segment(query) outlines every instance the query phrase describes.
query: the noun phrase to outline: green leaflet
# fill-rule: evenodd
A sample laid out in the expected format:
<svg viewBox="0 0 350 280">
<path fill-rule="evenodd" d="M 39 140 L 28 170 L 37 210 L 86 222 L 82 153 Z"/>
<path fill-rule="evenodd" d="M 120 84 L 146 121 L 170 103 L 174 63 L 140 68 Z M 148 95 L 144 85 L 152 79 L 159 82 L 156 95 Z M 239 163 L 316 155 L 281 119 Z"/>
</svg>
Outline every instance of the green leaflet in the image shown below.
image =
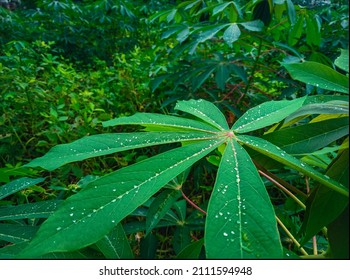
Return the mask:
<svg viewBox="0 0 350 280">
<path fill-rule="evenodd" d="M 349 80 L 347 76 L 343 75 L 326 65 L 319 63 L 311 61 L 307 61 L 300 63 L 281 63 L 289 72 L 293 79 L 298 80 L 307 84 L 322 88 L 327 90 L 340 92 L 345 93 L 349 93 Z"/>
<path fill-rule="evenodd" d="M 282 120 L 292 113 L 300 108 L 303 104 L 306 98 L 304 97 L 289 101 L 286 100 L 282 101 L 272 101 L 266 102 L 256 107 L 250 109 L 245 113 L 236 121 L 232 127 L 233 130 L 238 133 L 244 133 L 256 130 L 273 124 Z"/>
<path fill-rule="evenodd" d="M 184 131 L 182 132 L 151 132 L 119 133 L 95 135 L 82 138 L 71 143 L 58 145 L 54 147 L 47 153 L 43 156 L 35 159 L 24 166 L 29 167 L 37 167 L 39 166 L 47 170 L 53 170 L 67 163 L 79 161 L 94 157 L 105 155 L 127 150 L 160 144 L 164 144 L 182 141 L 204 140 L 213 138 L 213 134 L 210 134 L 202 132 L 192 132 Z"/>
<path fill-rule="evenodd" d="M 347 72 L 349 72 L 349 50 L 347 49 L 341 49 L 341 54 L 334 62 L 335 65 L 341 69 Z"/>
<path fill-rule="evenodd" d="M 241 34 L 241 32 L 237 24 L 236 23 L 232 23 L 225 31 L 223 37 L 224 41 L 230 46 L 232 46 L 232 43 L 238 40 Z"/>
<path fill-rule="evenodd" d="M 200 240 L 193 242 L 189 244 L 178 254 L 176 258 L 179 259 L 198 259 L 204 243 L 204 239 L 200 239 Z"/>
<path fill-rule="evenodd" d="M 94 245 L 98 246 L 97 247 L 103 254 L 107 259 L 130 259 L 134 258 L 129 242 L 126 236 L 122 225 L 119 222 L 112 230 L 109 234 L 106 235 Z"/>
<path fill-rule="evenodd" d="M 323 227 L 327 226 L 339 216 L 349 203 L 348 198 L 334 191 L 323 186 L 319 186 L 313 190 L 313 191 L 307 200 L 305 216 L 299 232 L 303 234 L 303 239 L 301 243 L 305 243 L 320 231 Z M 334 159 L 326 173 L 328 176 L 340 182 L 348 188 L 349 186 L 349 150 L 347 149 L 342 152 Z"/>
<path fill-rule="evenodd" d="M 343 118 L 335 118 L 313 123 L 286 128 L 281 130 L 277 130 L 271 133 L 265 134 L 262 138 L 276 145 L 290 154 L 299 154 L 310 153 L 326 146 L 336 140 L 341 138 L 349 133 L 349 121 L 347 117 Z"/>
<path fill-rule="evenodd" d="M 188 113 L 195 116 L 200 119 L 216 128 L 221 131 L 229 129 L 228 125 L 226 121 L 225 117 L 219 109 L 213 104 L 209 102 L 202 99 L 198 99 L 200 100 L 178 101 L 175 107 L 175 109 Z"/>
<path fill-rule="evenodd" d="M 331 189 L 347 197 L 349 196 L 348 190 L 341 184 L 335 181 L 315 170 L 311 167 L 303 163 L 296 158 L 288 154 L 284 151 L 279 148 L 266 140 L 251 136 L 243 135 L 239 135 L 237 138 L 238 141 L 257 151 L 262 154 L 266 155 L 271 158 L 304 174 L 312 178 Z"/>
<path fill-rule="evenodd" d="M 38 178 L 34 179 L 26 177 L 23 177 L 10 182 L 0 187 L 0 200 L 16 192 L 21 190 L 35 185 L 44 181 L 46 179 L 42 178 Z"/>
<path fill-rule="evenodd" d="M 140 125 L 148 127 L 148 126 L 157 127 L 155 126 L 161 127 L 162 131 L 166 128 L 170 129 L 170 128 L 177 131 L 181 130 L 182 131 L 203 132 L 212 133 L 218 130 L 209 125 L 205 123 L 198 121 L 174 116 L 170 116 L 158 114 L 150 113 L 137 113 L 133 115 L 128 117 L 122 117 L 103 122 L 103 126 L 106 127 L 120 125 Z"/>
<path fill-rule="evenodd" d="M 0 223 L 0 239 L 1 241 L 5 241 L 13 243 L 20 243 L 28 241 L 34 236 L 38 229 L 38 227 L 37 226 L 33 226 L 16 224 L 4 223 Z"/>
<path fill-rule="evenodd" d="M 180 190 L 176 189 L 169 189 L 165 190 L 159 195 L 157 197 L 151 204 L 147 213 L 146 222 L 146 234 L 148 234 L 167 213 L 168 211 L 176 200 L 181 196 L 181 194 Z"/>
<path fill-rule="evenodd" d="M 0 207 L 0 220 L 12 220 L 28 218 L 46 218 L 52 214 L 57 208 L 57 206 L 63 201 L 56 200 L 46 201 L 24 204 L 16 206 Z"/>
<path fill-rule="evenodd" d="M 207 257 L 216 259 L 219 258 L 227 259 L 236 258 L 282 258 L 282 249 L 276 223 L 274 211 L 263 183 L 255 167 L 246 151 L 233 139 L 227 145 L 220 164 L 214 188 L 209 203 L 205 231 L 205 244 Z"/>
<path fill-rule="evenodd" d="M 19 256 L 19 258 L 33 258 L 51 252 L 58 252 L 75 250 L 94 243 L 110 232 L 114 226 L 146 201 L 168 182 L 180 173 L 184 171 L 198 160 L 219 146 L 223 141 L 208 140 L 203 142 L 174 149 L 138 163 L 121 169 L 92 182 L 80 192 L 68 198 L 55 213 L 48 218 L 43 224 L 35 237 Z"/>
</svg>

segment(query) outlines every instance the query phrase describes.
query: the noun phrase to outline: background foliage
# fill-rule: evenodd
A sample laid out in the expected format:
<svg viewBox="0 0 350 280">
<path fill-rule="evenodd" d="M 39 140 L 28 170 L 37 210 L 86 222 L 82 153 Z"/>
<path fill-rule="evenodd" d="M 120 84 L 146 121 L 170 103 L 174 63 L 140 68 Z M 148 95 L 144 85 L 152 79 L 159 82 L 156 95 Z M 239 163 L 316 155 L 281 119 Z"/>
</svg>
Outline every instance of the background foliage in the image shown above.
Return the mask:
<svg viewBox="0 0 350 280">
<path fill-rule="evenodd" d="M 243 123 L 246 112 L 268 101 L 296 100 L 307 97 L 300 108 L 289 112 L 281 119 L 260 126 L 254 122 L 250 135 L 277 146 L 317 172 L 333 179 L 346 189 L 348 184 L 348 1 L 306 1 L 272 0 L 232 1 L 208 0 L 172 1 L 139 0 L 21 1 L 0 1 L 0 193 L 0 257 L 15 258 L 33 237 L 47 218 L 54 216 L 61 203 L 72 200 L 95 180 L 123 167 L 133 166 L 164 152 L 168 152 L 179 146 L 171 141 L 157 147 L 170 127 L 146 127 L 158 135 L 148 138 L 127 123 L 122 126 L 103 125 L 115 118 L 129 116 L 137 112 L 162 113 L 157 121 L 166 119 L 168 115 L 187 117 L 176 109 L 179 100 L 204 99 L 211 102 L 224 114 L 227 132 Z M 165 181 L 159 190 L 143 200 L 101 239 L 92 243 L 86 241 L 82 247 L 46 254 L 45 258 L 204 258 L 217 250 L 204 235 L 214 223 L 215 215 L 205 213 L 222 171 L 222 156 L 231 157 L 219 147 L 193 164 L 191 171 Z M 345 194 L 325 186 L 327 177 L 321 183 L 305 172 L 278 160 L 268 151 L 256 149 L 246 143 L 242 145 L 254 161 L 277 217 L 279 241 L 283 247 L 283 257 L 348 258 L 348 200 Z M 73 159 L 59 163 L 60 154 L 47 154 L 58 166 L 26 165 L 32 160 L 42 156 L 57 145 L 71 142 L 86 146 L 84 136 L 101 135 L 107 142 L 110 133 L 126 133 L 125 139 L 136 135 L 152 142 L 152 146 L 143 142 L 128 149 L 106 153 L 97 153 L 98 157 L 71 155 Z M 273 257 L 279 245 L 275 243 L 266 257 Z M 89 146 L 93 151 L 101 148 L 96 143 Z M 72 142 L 81 138 L 83 142 Z"/>
</svg>

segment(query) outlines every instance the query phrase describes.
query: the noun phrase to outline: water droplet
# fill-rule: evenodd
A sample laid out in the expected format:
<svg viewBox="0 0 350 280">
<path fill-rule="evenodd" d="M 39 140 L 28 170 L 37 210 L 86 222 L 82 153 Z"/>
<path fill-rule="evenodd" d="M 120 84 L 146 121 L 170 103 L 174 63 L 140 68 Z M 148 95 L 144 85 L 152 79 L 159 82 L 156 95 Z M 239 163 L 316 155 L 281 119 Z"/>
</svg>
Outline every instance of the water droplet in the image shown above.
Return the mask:
<svg viewBox="0 0 350 280">
<path fill-rule="evenodd" d="M 57 227 L 56 230 L 58 231 L 62 229 L 61 227 Z"/>
<path fill-rule="evenodd" d="M 229 235 L 225 232 L 222 234 L 227 237 Z"/>
</svg>

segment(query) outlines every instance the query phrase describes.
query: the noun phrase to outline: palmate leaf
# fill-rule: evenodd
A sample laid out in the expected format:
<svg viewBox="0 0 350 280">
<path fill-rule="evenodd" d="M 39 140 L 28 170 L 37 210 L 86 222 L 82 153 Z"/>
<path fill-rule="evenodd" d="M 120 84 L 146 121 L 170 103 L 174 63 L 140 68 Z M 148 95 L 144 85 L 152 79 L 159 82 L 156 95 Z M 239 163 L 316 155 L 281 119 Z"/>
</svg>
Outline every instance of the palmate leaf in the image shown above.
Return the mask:
<svg viewBox="0 0 350 280">
<path fill-rule="evenodd" d="M 184 171 L 201 158 L 219 146 L 224 141 L 216 140 L 209 140 L 203 142 L 174 149 L 138 163 L 118 170 L 94 181 L 77 194 L 70 197 L 64 202 L 58 210 L 45 221 L 35 237 L 19 256 L 21 258 L 33 258 L 50 252 L 69 251 L 76 250 L 91 244 L 99 240 L 111 230 L 114 226 L 146 201 L 168 182 L 180 173 Z"/>
<path fill-rule="evenodd" d="M 285 100 L 281 101 L 269 101 L 250 109 L 245 113 L 236 121 L 232 127 L 233 130 L 238 133 L 244 133 L 256 130 L 270 125 L 278 122 L 282 120 L 292 113 L 300 108 L 303 104 L 306 98 L 307 97 L 303 97 L 290 101 Z"/>
<path fill-rule="evenodd" d="M 206 253 L 208 258 L 221 258 L 225 259 L 236 258 L 282 258 L 282 250 L 273 208 L 263 183 L 255 167 L 246 151 L 233 139 L 227 145 L 220 164 L 213 192 L 209 201 L 205 232 L 205 241 Z"/>
</svg>

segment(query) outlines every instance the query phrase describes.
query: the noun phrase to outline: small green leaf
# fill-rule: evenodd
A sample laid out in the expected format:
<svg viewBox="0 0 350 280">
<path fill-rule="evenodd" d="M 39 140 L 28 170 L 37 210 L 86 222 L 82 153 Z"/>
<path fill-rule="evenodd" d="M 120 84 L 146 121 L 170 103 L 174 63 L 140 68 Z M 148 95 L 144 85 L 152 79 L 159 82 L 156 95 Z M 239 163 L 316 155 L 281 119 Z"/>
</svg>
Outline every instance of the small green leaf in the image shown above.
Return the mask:
<svg viewBox="0 0 350 280">
<path fill-rule="evenodd" d="M 21 190 L 35 185 L 44 181 L 46 179 L 42 178 L 38 178 L 34 179 L 33 178 L 23 177 L 10 182 L 0 187 L 0 200 L 8 196 Z"/>
<path fill-rule="evenodd" d="M 232 43 L 238 40 L 241 34 L 241 32 L 237 24 L 236 23 L 232 23 L 225 31 L 223 37 L 224 41 L 230 46 L 232 45 Z"/>
<path fill-rule="evenodd" d="M 264 26 L 263 22 L 259 20 L 253 20 L 255 21 L 245 22 L 240 22 L 239 24 L 243 26 L 246 29 L 250 31 L 253 31 L 258 32 L 262 31 L 262 30 Z"/>
<path fill-rule="evenodd" d="M 334 62 L 335 65 L 341 69 L 347 72 L 349 72 L 349 49 L 341 49 L 341 54 Z"/>
<path fill-rule="evenodd" d="M 178 259 L 199 259 L 200 254 L 203 247 L 204 241 L 203 237 L 202 239 L 200 239 L 187 245 L 176 257 Z"/>
<path fill-rule="evenodd" d="M 289 33 L 288 39 L 288 43 L 290 46 L 294 46 L 299 40 L 302 34 L 304 22 L 304 16 L 302 15 L 300 15 L 296 23 L 291 29 Z"/>
<path fill-rule="evenodd" d="M 225 259 L 238 258 L 282 258 L 282 251 L 274 211 L 264 185 L 255 167 L 246 151 L 234 140 L 228 143 L 220 164 L 214 188 L 210 198 L 207 215 L 205 229 L 205 245 L 207 257 L 216 259 L 221 258 Z"/>
<path fill-rule="evenodd" d="M 213 26 L 205 27 L 204 27 L 197 30 L 199 32 L 199 36 L 198 37 L 197 42 L 201 43 L 206 41 L 212 38 L 213 37 L 220 31 L 229 25 L 230 24 L 221 24 Z"/>
<path fill-rule="evenodd" d="M 179 190 L 175 189 L 169 189 L 165 190 L 159 195 L 157 197 L 152 203 L 149 208 L 146 219 L 146 234 L 148 234 L 157 224 L 166 214 L 176 200 L 181 196 L 181 192 Z"/>
<path fill-rule="evenodd" d="M 131 259 L 134 257 L 131 249 L 130 244 L 126 236 L 122 224 L 118 223 L 109 234 L 106 235 L 94 245 L 98 246 L 97 247 L 103 254 L 107 259 Z"/>
<path fill-rule="evenodd" d="M 321 42 L 321 34 L 319 26 L 315 16 L 311 17 L 310 16 L 306 16 L 306 41 L 309 46 L 314 47 L 319 47 Z"/>
<path fill-rule="evenodd" d="M 226 121 L 225 117 L 219 109 L 212 103 L 202 99 L 198 99 L 200 100 L 178 101 L 174 109 L 188 113 L 195 116 L 200 119 L 209 124 L 220 131 L 227 130 L 229 129 L 228 125 Z"/>
<path fill-rule="evenodd" d="M 282 120 L 302 106 L 305 100 L 305 97 L 290 101 L 286 100 L 280 101 L 269 101 L 257 106 L 250 109 L 245 113 L 236 121 L 232 127 L 233 130 L 238 133 L 243 133 L 253 131 L 273 124 Z"/>
<path fill-rule="evenodd" d="M 60 208 L 44 222 L 35 238 L 30 243 L 26 249 L 20 254 L 20 258 L 36 257 L 51 252 L 59 252 L 76 250 L 94 243 L 110 232 L 114 226 L 146 201 L 168 182 L 221 144 L 223 140 L 208 140 L 168 151 L 130 166 L 125 167 L 98 179 L 92 182 L 77 194 L 71 196 L 63 202 Z"/>
<path fill-rule="evenodd" d="M 301 63 L 281 63 L 289 72 L 293 79 L 298 80 L 305 83 L 328 90 L 341 92 L 344 93 L 349 93 L 349 80 L 346 76 L 339 73 L 333 69 L 325 65 L 315 62 L 310 61 L 306 61 Z"/>
</svg>

